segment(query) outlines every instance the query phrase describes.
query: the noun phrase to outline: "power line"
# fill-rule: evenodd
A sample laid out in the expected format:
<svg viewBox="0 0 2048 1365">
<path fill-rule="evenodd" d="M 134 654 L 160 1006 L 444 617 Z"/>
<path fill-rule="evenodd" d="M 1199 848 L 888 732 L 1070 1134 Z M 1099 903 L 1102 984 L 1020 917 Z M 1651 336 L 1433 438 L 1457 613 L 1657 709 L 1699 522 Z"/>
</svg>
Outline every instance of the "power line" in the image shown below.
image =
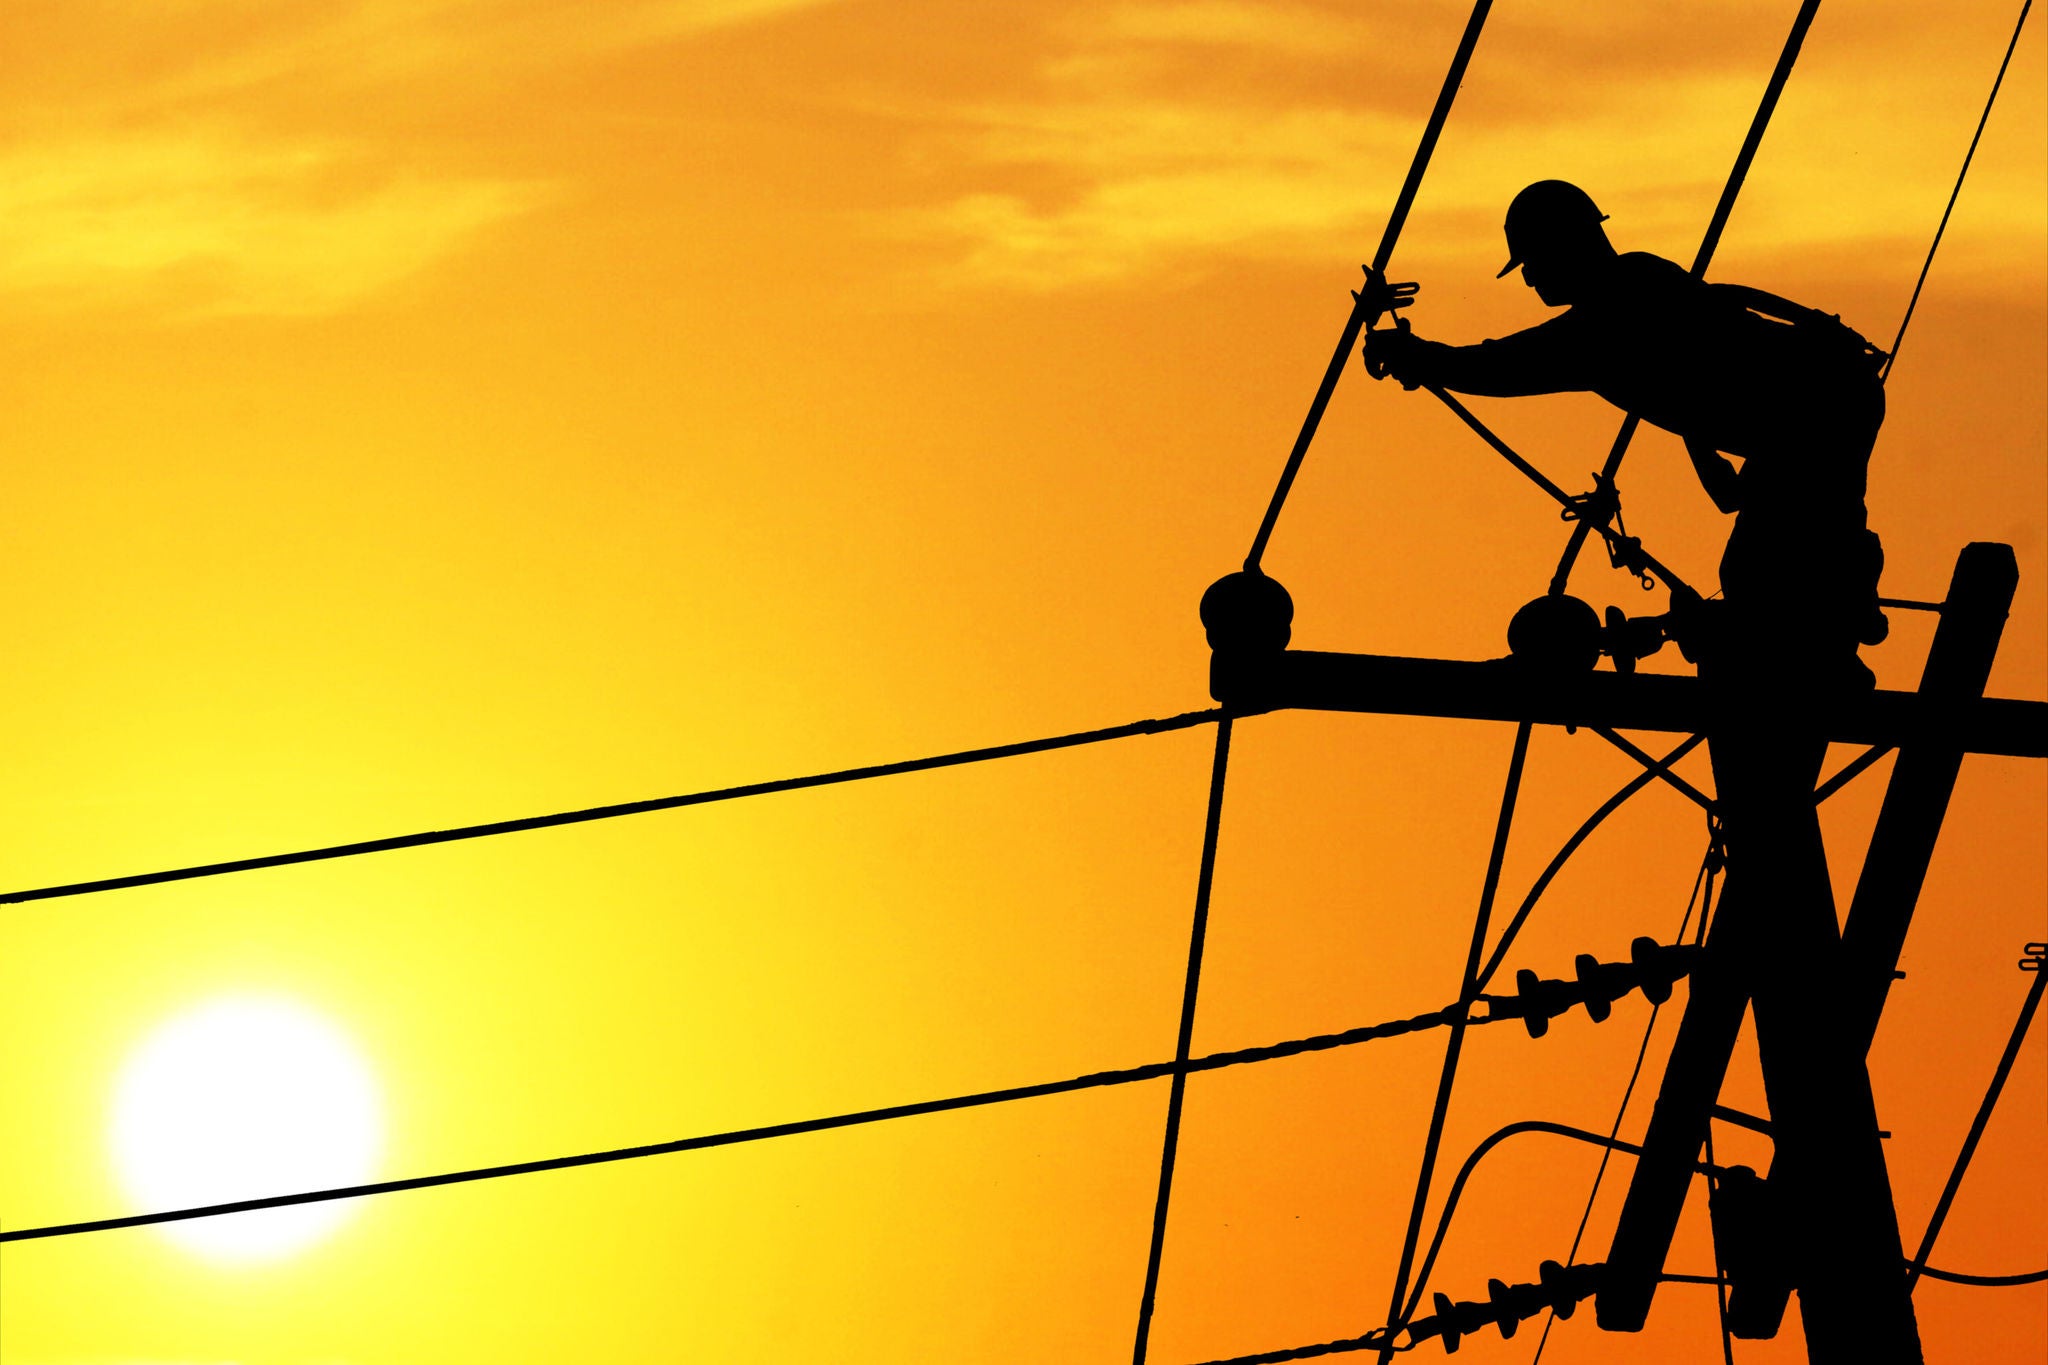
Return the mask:
<svg viewBox="0 0 2048 1365">
<path fill-rule="evenodd" d="M 688 1138 L 682 1140 L 368 1184 L 131 1216 L 0 1232 L 0 1243 L 204 1218 L 263 1209 L 360 1197 L 703 1149 L 1165 1078 L 1262 1062 L 1404 1035 L 1456 1023 L 1487 1024 L 1519 1019 L 1538 1037 L 1550 1018 L 1582 1003 L 1596 1022 L 1606 1017 L 1606 1005 L 1637 989 L 1654 998 L 1691 970 L 1689 962 L 1645 957 L 1639 940 L 1628 963 L 1581 963 L 1579 981 L 1527 979 L 1516 996 L 1476 995 L 1423 1014 L 1275 1044 L 1225 1051 L 1191 1059 L 1184 1048 L 1174 1061 L 1090 1073 L 1073 1078 Z M 1485 1013 L 1472 1013 L 1474 1004 L 1485 1004 Z"/>
<path fill-rule="evenodd" d="M 1482 31 L 1493 0 L 1476 0 L 1385 228 L 1369 272 L 1373 276 L 1384 275 Z M 1371 278 L 1366 287 L 1355 294 L 1354 306 L 1275 488 L 1244 564 L 1246 572 L 1257 572 L 1280 514 L 1337 383 L 1355 347 L 1358 333 L 1368 320 Z"/>
<path fill-rule="evenodd" d="M 1952 190 L 1914 287 L 1897 333 L 1880 373 L 1880 381 L 1886 380 L 1894 363 L 1960 192 L 2031 8 L 2031 0 L 2024 0 L 2019 17 Z"/>
<path fill-rule="evenodd" d="M 1190 1056 L 1200 976 L 1218 845 L 1232 724 L 1227 716 L 1217 727 L 1181 1013 L 1176 1046 L 1176 1065 L 1171 1085 L 1145 1276 L 1134 1343 L 1134 1365 L 1145 1365 L 1162 1257 L 1185 1093 L 1187 1071 L 1178 1068 Z"/>
<path fill-rule="evenodd" d="M 1221 721 L 1227 713 L 1219 707 L 1105 728 L 894 762 L 571 811 L 408 834 L 302 850 L 0 894 L 0 905 L 76 896 L 519 833 L 810 788 L 822 787 L 1083 746 L 1134 736 L 1164 733 Z"/>
<path fill-rule="evenodd" d="M 1483 1158 L 1508 1138 L 1527 1133 L 1543 1133 L 1562 1136 L 1614 1151 L 1640 1155 L 1640 1146 L 1577 1127 L 1545 1120 L 1522 1120 L 1505 1125 L 1483 1140 L 1470 1153 L 1451 1184 L 1421 1273 L 1417 1279 L 1418 1286 L 1425 1282 L 1446 1237 L 1449 1224 L 1469 1180 Z M 1414 1348 L 1392 1344 L 1402 1325 L 1396 1322 L 1356 1337 L 1304 1346 L 1210 1361 L 1203 1365 L 1263 1365 L 1368 1349 L 1398 1353 Z M 1419 1288 L 1403 1318 L 1411 1317 L 1420 1296 Z"/>
<path fill-rule="evenodd" d="M 1462 1017 L 1452 1026 L 1424 1145 L 1416 1187 L 1396 1273 L 1389 1309 L 1389 1319 L 1398 1324 L 1406 1320 L 1403 1304 L 1456 1075 L 1464 1034 Z M 1522 721 L 1518 726 L 1460 988 L 1460 1002 L 1468 1002 L 1478 996 L 1481 958 L 1515 812 L 1532 729 L 1530 722 Z M 1383 1363 L 1392 1355 L 1391 1347 L 1382 1343 L 1379 1354 Z"/>
<path fill-rule="evenodd" d="M 1263 1046 L 1219 1052 L 1192 1059 L 1091 1073 L 1073 1078 L 690 1137 L 672 1141 L 226 1203 L 97 1220 L 0 1231 L 0 1244 L 184 1221 L 273 1208 L 359 1198 L 702 1150 L 1129 1084 L 1256 1063 L 1379 1040 L 1443 1026 L 1463 1011 L 1455 1005 L 1411 1017 Z M 1481 1016 L 1470 1023 L 1498 1022 Z"/>
<path fill-rule="evenodd" d="M 1607 817 L 1657 777 L 1659 770 L 1667 768 L 1703 742 L 1703 734 L 1688 738 L 1620 789 L 1589 816 L 1567 841 L 1534 882 L 1522 903 L 1508 922 L 1479 976 L 1481 990 L 1498 971 L 1509 949 L 1549 885 L 1572 855 Z"/>
<path fill-rule="evenodd" d="M 2021 969 L 2034 975 L 2015 1024 L 1926 1229 L 1907 1276 L 1909 1290 L 1925 1269 L 1925 1265 L 2005 1084 L 2048 983 L 2048 944 L 2027 944 L 2027 956 L 2021 960 Z"/>
<path fill-rule="evenodd" d="M 2033 1272 L 2001 1276 L 1967 1274 L 1939 1269 L 1932 1266 L 1920 1266 L 1917 1271 L 1921 1277 L 1973 1287 L 2015 1287 L 2048 1282 L 2048 1268 Z"/>
</svg>

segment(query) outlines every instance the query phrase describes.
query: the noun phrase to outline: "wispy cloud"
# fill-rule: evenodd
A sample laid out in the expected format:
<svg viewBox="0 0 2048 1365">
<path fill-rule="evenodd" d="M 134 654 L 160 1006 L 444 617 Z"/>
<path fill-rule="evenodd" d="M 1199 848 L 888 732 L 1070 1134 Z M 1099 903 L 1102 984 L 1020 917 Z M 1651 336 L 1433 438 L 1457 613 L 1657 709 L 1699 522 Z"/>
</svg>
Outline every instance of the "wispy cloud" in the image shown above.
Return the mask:
<svg viewBox="0 0 2048 1365">
<path fill-rule="evenodd" d="M 970 193 L 906 219 L 911 231 L 956 241 L 963 251 L 956 267 L 962 276 L 982 283 L 1039 288 L 1118 279 L 1188 253 L 1304 254 L 1325 251 L 1376 211 L 1377 204 L 1358 168 L 1393 163 L 1411 131 L 1391 117 L 1341 110 L 1249 110 L 1134 102 L 981 109 L 961 139 L 965 151 L 988 167 L 1056 171 L 1069 187 L 1037 198 L 1014 192 Z"/>
<path fill-rule="evenodd" d="M 1096 35 L 1107 40 L 1267 50 L 1299 58 L 1344 58 L 1362 50 L 1372 37 L 1372 26 L 1360 16 L 1289 3 L 1253 3 L 1249 0 L 1173 0 L 1169 3 L 1118 3 L 1099 12 L 1087 23 Z"/>
<path fill-rule="evenodd" d="M 1415 18 L 1296 3 L 1252 4 L 1236 0 L 1126 0 L 1063 25 L 1028 91 L 915 114 L 922 161 L 955 171 L 950 197 L 900 215 L 893 226 L 949 252 L 945 283 L 1042 290 L 1098 284 L 1242 259 L 1329 260 L 1368 254 L 1406 168 L 1456 28 L 1417 34 Z M 1506 200 L 1527 180 L 1560 175 L 1594 188 L 1629 243 L 1680 255 L 1690 251 L 1759 96 L 1786 18 L 1774 9 L 1746 4 L 1721 16 L 1661 7 L 1645 15 L 1562 16 L 1540 33 L 1508 21 L 1489 33 L 1434 163 L 1404 254 L 1492 257 Z M 1873 141 L 1867 86 L 1874 76 L 1853 61 L 1861 37 L 1849 32 L 1807 58 L 1745 193 L 1739 229 L 1746 239 L 1786 249 L 1913 236 L 1936 189 L 1945 190 L 1957 149 L 1922 138 L 1885 142 L 1882 175 L 1856 153 Z M 1982 191 L 1976 222 L 2021 244 L 2039 229 L 2031 182 L 2007 194 Z M 1891 99 L 1955 102 L 1935 73 L 1906 68 L 1883 75 Z M 1626 30 L 1628 52 L 1616 51 L 1615 23 Z"/>
<path fill-rule="evenodd" d="M 486 109 L 521 75 L 829 5 L 832 0 L 320 0 L 280 7 L 249 0 L 124 0 L 108 29 L 49 67 L 22 71 L 10 104 L 18 136 L 0 152 L 0 292 L 32 296 L 49 307 L 143 306 L 171 316 L 330 313 L 352 307 L 458 253 L 488 227 L 557 198 L 574 168 L 505 175 L 474 167 L 480 152 L 473 139 L 438 159 L 414 143 L 407 120 L 350 119 L 344 135 L 325 135 L 302 126 L 305 109 Z"/>
<path fill-rule="evenodd" d="M 347 307 L 423 269 L 486 225 L 529 209 L 545 195 L 541 187 L 510 182 L 389 175 L 360 182 L 346 147 L 249 143 L 224 136 L 103 137 L 37 144 L 0 154 L 0 290 L 34 295 L 58 305 L 145 301 L 175 314 L 320 314 Z"/>
<path fill-rule="evenodd" d="M 221 41 L 203 57 L 171 73 L 142 96 L 158 100 L 203 98 L 288 79 L 357 86 L 434 76 L 466 83 L 679 39 L 830 5 L 838 0 L 614 0 L 596 5 L 582 0 L 331 0 L 295 6 L 248 27 L 240 41 Z M 188 0 L 183 10 L 249 11 L 247 0 Z M 161 19 L 163 7 L 148 0 L 133 0 L 139 22 Z"/>
</svg>

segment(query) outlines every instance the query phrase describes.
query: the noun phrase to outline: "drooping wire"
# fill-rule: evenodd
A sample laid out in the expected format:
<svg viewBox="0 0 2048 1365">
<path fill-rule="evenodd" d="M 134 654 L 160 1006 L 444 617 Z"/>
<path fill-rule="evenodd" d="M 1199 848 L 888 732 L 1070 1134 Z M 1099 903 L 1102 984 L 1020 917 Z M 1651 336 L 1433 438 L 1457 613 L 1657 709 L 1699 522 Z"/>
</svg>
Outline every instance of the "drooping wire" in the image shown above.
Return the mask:
<svg viewBox="0 0 2048 1365">
<path fill-rule="evenodd" d="M 2024 0 L 2018 19 L 1955 182 L 1914 287 L 1889 353 L 1879 373 L 1880 381 L 1886 381 L 1894 363 L 1964 182 L 2031 8 L 2031 0 Z"/>
<path fill-rule="evenodd" d="M 1371 269 L 1374 275 L 1384 275 L 1484 26 L 1492 0 L 1476 0 L 1375 253 Z M 1358 291 L 1354 306 L 1285 465 L 1245 561 L 1246 572 L 1257 572 L 1280 514 L 1331 397 L 1355 347 L 1358 335 L 1368 320 L 1370 290 Z"/>
<path fill-rule="evenodd" d="M 1919 1267 L 1919 1273 L 1924 1278 L 1973 1287 L 2015 1287 L 2048 1282 L 2048 1267 L 2038 1271 L 2009 1275 L 1979 1275 L 1943 1270 L 1930 1265 Z"/>
<path fill-rule="evenodd" d="M 1711 847 L 1702 862 L 1673 942 L 1683 943 L 1697 907 L 1702 935 L 1711 909 L 1716 857 Z M 1609 1139 L 1617 1138 L 1642 1071 L 1662 1004 L 1653 1004 L 1646 1023 L 1636 1058 L 1610 1128 Z M 1574 1266 L 1612 1154 L 1612 1147 L 1602 1154 L 1564 1265 Z M 1556 1316 L 1554 1309 L 1547 1312 L 1531 1365 L 1539 1365 Z M 1710 1150 L 1707 1155 L 1710 1166 L 1713 1159 Z"/>
<path fill-rule="evenodd" d="M 1926 1229 L 1907 1275 L 1909 1292 L 1923 1273 L 1928 1259 L 1979 1142 L 1990 1119 L 2048 983 L 2048 944 L 2030 944 L 2021 969 L 2031 971 L 2033 978 L 2014 1027 Z"/>
<path fill-rule="evenodd" d="M 407 834 L 284 853 L 17 891 L 0 895 L 0 905 L 76 896 L 491 837 L 930 770 L 1082 746 L 1133 736 L 1165 733 L 1221 721 L 1225 714 L 1220 707 L 1168 717 L 1032 740 L 869 766 L 530 817 Z"/>
<path fill-rule="evenodd" d="M 1479 976 L 1479 985 L 1482 990 L 1498 971 L 1510 948 L 1543 894 L 1568 860 L 1607 817 L 1656 778 L 1659 770 L 1667 768 L 1703 742 L 1703 734 L 1688 738 L 1648 769 L 1633 778 L 1604 803 L 1575 831 L 1532 884 L 1522 903 L 1508 922 Z"/>
<path fill-rule="evenodd" d="M 879 1123 L 904 1118 L 992 1106 L 1031 1099 L 1141 1083 L 1178 1075 L 1208 1072 L 1381 1040 L 1448 1025 L 1464 1011 L 1454 1005 L 1416 1016 L 1268 1045 L 1214 1053 L 1190 1059 L 1091 1073 L 1072 1078 L 691 1137 L 666 1142 L 181 1209 L 78 1222 L 0 1231 L 0 1244 L 194 1220 L 273 1208 L 351 1199 L 668 1155 Z"/>
<path fill-rule="evenodd" d="M 1175 1058 L 1177 1068 L 1184 1065 L 1190 1056 L 1207 922 L 1212 892 L 1233 720 L 1226 716 L 1217 727 L 1213 759 Z M 1134 1365 L 1145 1363 L 1163 1253 L 1186 1084 L 1187 1071 L 1176 1068 L 1172 1076 L 1144 1285 L 1140 1302 L 1133 1354 Z"/>
<path fill-rule="evenodd" d="M 1542 1133 L 1565 1137 L 1611 1151 L 1640 1155 L 1640 1145 L 1580 1128 L 1545 1120 L 1523 1120 L 1507 1124 L 1480 1142 L 1466 1158 L 1450 1186 L 1418 1280 L 1425 1283 L 1446 1240 L 1448 1230 L 1468 1183 L 1482 1159 L 1509 1138 L 1527 1133 Z M 1207 1362 L 1203 1365 L 1259 1365 L 1387 1346 L 1399 1333 L 1398 1325 L 1380 1327 L 1359 1337 Z M 1412 1345 L 1391 1347 L 1396 1353 L 1414 1349 Z"/>
<path fill-rule="evenodd" d="M 1695 278 L 1704 278 L 1767 128 L 1819 5 L 1819 0 L 1803 0 L 1799 10 L 1697 252 L 1691 271 Z M 1584 518 L 1575 524 L 1548 590 L 1552 596 L 1563 595 L 1575 562 L 1593 528 Z M 1636 413 L 1626 414 L 1596 481 L 1602 486 L 1612 485 L 1640 422 Z"/>
<path fill-rule="evenodd" d="M 1396 1327 L 1406 1322 L 1409 1314 L 1403 1307 L 1459 1062 L 1465 1028 L 1463 1008 L 1452 1025 L 1423 1152 L 1388 1311 L 1389 1322 Z M 1479 976 L 1491 913 L 1514 817 L 1532 729 L 1528 720 L 1518 725 L 1460 989 L 1460 1005 L 1467 1008 L 1479 995 Z M 1392 1349 L 1384 1344 L 1380 1348 L 1381 1365 L 1392 1356 Z"/>
</svg>

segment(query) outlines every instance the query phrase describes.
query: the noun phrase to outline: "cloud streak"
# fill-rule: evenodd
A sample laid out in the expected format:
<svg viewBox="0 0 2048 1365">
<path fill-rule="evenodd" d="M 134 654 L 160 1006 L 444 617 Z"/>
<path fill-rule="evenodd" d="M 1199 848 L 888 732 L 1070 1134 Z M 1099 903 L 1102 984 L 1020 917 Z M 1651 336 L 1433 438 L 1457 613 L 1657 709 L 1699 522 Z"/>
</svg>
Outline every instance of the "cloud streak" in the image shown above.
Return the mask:
<svg viewBox="0 0 2048 1365">
<path fill-rule="evenodd" d="M 959 167 L 968 185 L 946 200 L 899 215 L 897 227 L 951 253 L 944 283 L 1039 290 L 1085 287 L 1245 258 L 1324 261 L 1369 253 L 1413 150 L 1429 100 L 1413 77 L 1448 53 L 1446 34 L 1418 35 L 1330 10 L 1221 0 L 1120 4 L 1061 31 L 1067 47 L 1044 60 L 1035 93 L 947 109 L 926 125 L 925 157 Z M 1665 14 L 1627 24 L 1640 59 L 1619 61 L 1607 27 L 1581 17 L 1545 33 L 1491 32 L 1431 168 L 1404 255 L 1490 256 L 1498 250 L 1500 212 L 1521 183 L 1553 175 L 1592 187 L 1628 242 L 1675 254 L 1690 252 L 1764 85 L 1783 15 L 1744 12 L 1726 24 Z M 1807 57 L 1746 190 L 1737 231 L 1783 251 L 1914 237 L 1945 188 L 1960 150 L 1926 136 L 1878 141 L 1853 33 Z M 1974 190 L 1977 231 L 2029 255 L 2040 225 L 2031 185 Z M 1943 108 L 1957 93 L 1917 68 L 1886 72 L 1888 98 Z M 1345 88 L 1304 78 L 1334 56 L 1356 75 Z M 1694 36 L 1642 32 L 1651 21 L 1702 29 Z M 1233 74 L 1226 82 L 1202 77 L 1222 65 Z"/>
<path fill-rule="evenodd" d="M 299 126 L 309 90 L 327 107 L 362 110 L 387 96 L 401 108 L 488 107 L 518 76 L 826 6 L 835 0 L 622 0 L 596 5 L 560 0 L 355 0 L 272 7 L 245 0 L 129 0 L 107 16 L 108 30 L 68 46 L 47 76 L 31 68 L 16 78 L 10 106 L 22 135 L 0 153 L 0 291 L 55 309 L 141 306 L 172 316 L 328 314 L 355 306 L 457 254 L 489 227 L 557 199 L 563 190 L 546 175 L 429 172 L 401 121 L 373 134 L 374 119 L 334 137 Z"/>
<path fill-rule="evenodd" d="M 335 312 L 389 287 L 447 255 L 481 228 L 537 205 L 546 195 L 540 186 L 484 179 L 452 180 L 394 176 L 353 185 L 346 148 L 252 143 L 218 136 L 105 137 L 46 143 L 0 154 L 0 290 L 33 296 L 53 306 L 100 305 L 144 299 L 177 315 L 308 315 Z"/>
</svg>

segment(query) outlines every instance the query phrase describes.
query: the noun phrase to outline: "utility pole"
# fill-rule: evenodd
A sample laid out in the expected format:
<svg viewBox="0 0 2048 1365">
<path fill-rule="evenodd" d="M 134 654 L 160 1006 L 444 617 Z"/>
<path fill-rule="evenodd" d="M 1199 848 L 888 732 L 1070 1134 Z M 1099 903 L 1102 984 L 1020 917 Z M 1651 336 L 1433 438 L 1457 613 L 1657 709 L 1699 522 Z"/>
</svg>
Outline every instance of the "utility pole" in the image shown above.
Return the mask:
<svg viewBox="0 0 2048 1365">
<path fill-rule="evenodd" d="M 1286 592 L 1258 573 L 1236 574 L 1213 587 L 1203 606 L 1212 646 L 1211 695 L 1238 714 L 1293 707 L 1707 734 L 1729 867 L 1726 889 L 1707 941 L 1595 1303 L 1602 1328 L 1633 1332 L 1643 1326 L 1745 1012 L 1754 1008 L 1773 1142 L 1777 1157 L 1769 1179 L 1748 1184 L 1731 1206 L 1760 1212 L 1767 1227 L 1743 1231 L 1782 1247 L 1783 1284 L 1745 1283 L 1730 1310 L 1749 1336 L 1775 1335 L 1788 1289 L 1797 1289 L 1813 1365 L 1919 1365 L 1921 1354 L 1865 1056 L 1964 753 L 2048 758 L 2048 703 L 1981 697 L 2018 574 L 2010 547 L 1979 543 L 1964 549 L 1918 693 L 1879 691 L 1800 702 L 1792 685 L 1762 697 L 1720 679 L 1591 672 L 1602 645 L 1581 640 L 1525 657 L 1469 662 L 1286 650 Z M 1844 936 L 1839 934 L 1813 793 L 1828 740 L 1895 746 L 1900 753 Z"/>
</svg>

